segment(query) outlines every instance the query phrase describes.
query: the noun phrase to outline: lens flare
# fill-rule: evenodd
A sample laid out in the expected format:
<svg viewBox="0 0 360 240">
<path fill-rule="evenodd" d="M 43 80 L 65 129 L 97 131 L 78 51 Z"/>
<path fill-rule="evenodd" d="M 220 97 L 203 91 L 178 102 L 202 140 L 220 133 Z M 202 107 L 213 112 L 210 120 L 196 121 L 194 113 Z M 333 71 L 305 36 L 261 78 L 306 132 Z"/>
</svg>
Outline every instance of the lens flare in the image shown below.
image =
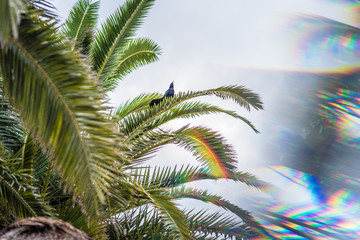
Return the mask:
<svg viewBox="0 0 360 240">
<path fill-rule="evenodd" d="M 292 19 L 287 27 L 288 40 L 291 44 L 290 49 L 293 53 L 293 58 L 297 63 L 298 68 L 305 71 L 324 73 L 348 73 L 360 67 L 360 62 L 358 61 L 360 54 L 360 30 L 352 26 L 329 19 L 320 16 L 304 15 L 305 16 L 295 17 Z"/>
<path fill-rule="evenodd" d="M 253 202 L 253 206 L 256 210 L 260 223 L 264 225 L 268 232 L 273 238 L 286 239 L 311 239 L 310 236 L 314 239 L 360 239 L 360 219 L 354 215 L 360 210 L 360 201 L 355 191 L 345 188 L 339 188 L 331 191 L 326 201 L 321 203 L 316 201 L 309 203 L 300 203 L 296 205 L 291 205 L 280 202 L 271 197 L 259 197 Z M 316 182 L 310 183 L 314 179 L 307 174 L 284 166 L 271 166 L 272 171 L 276 172 L 280 177 L 290 180 L 292 184 L 301 186 L 312 192 L 311 186 L 319 184 Z M 339 174 L 336 179 L 341 180 L 343 184 L 349 183 L 350 178 L 352 184 L 356 183 L 359 188 L 359 179 L 353 179 Z"/>
<path fill-rule="evenodd" d="M 352 177 L 353 176 L 348 176 L 342 173 L 341 173 L 334 175 L 334 179 L 336 179 L 345 183 L 349 185 L 351 185 L 356 187 L 360 187 L 360 178 Z"/>
<path fill-rule="evenodd" d="M 319 188 L 319 184 L 317 183 L 321 180 L 319 178 L 309 174 L 304 173 L 300 171 L 283 166 L 273 166 L 269 168 L 283 177 L 283 178 L 287 179 L 296 184 L 306 189 L 310 192 L 312 196 L 314 201 L 318 201 L 319 203 L 324 202 L 325 197 L 321 188 Z M 303 209 L 299 209 L 300 213 Z"/>
<path fill-rule="evenodd" d="M 337 138 L 336 141 L 345 145 L 352 147 L 359 148 L 360 138 L 360 94 L 353 91 L 348 90 L 344 89 L 338 89 L 332 93 L 324 91 L 320 91 L 317 96 L 324 101 L 320 101 L 318 105 L 320 109 L 321 113 L 327 120 L 329 127 L 333 128 L 337 134 Z"/>
</svg>

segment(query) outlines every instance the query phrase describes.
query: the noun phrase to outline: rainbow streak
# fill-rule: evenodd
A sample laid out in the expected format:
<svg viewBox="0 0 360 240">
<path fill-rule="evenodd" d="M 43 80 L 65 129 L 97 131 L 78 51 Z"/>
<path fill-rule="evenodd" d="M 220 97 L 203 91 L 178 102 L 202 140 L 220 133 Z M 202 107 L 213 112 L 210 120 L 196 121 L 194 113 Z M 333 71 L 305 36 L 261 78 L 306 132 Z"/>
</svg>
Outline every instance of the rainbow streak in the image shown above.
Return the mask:
<svg viewBox="0 0 360 240">
<path fill-rule="evenodd" d="M 354 192 L 346 188 L 342 188 L 336 190 L 329 194 L 330 196 L 325 202 L 321 203 L 316 202 L 301 204 L 288 205 L 280 202 L 274 198 L 266 197 L 257 197 L 252 205 L 257 209 L 264 214 L 259 216 L 261 224 L 275 237 L 281 239 L 307 239 L 302 236 L 298 235 L 297 231 L 313 236 L 315 240 L 322 239 L 343 239 L 356 240 L 360 239 L 360 218 L 356 216 L 360 209 L 360 201 Z M 292 183 L 303 186 L 308 186 L 307 178 L 297 171 L 288 169 L 282 166 L 272 166 L 271 169 L 277 169 L 283 178 L 290 179 Z M 269 217 L 274 220 L 274 219 L 283 225 L 276 225 L 271 221 L 269 221 Z M 289 229 L 279 229 L 280 226 L 295 230 L 290 232 Z M 280 218 L 272 214 L 278 214 L 284 217 Z M 343 178 L 345 183 L 347 178 Z M 301 182 L 303 180 L 306 182 Z"/>
<path fill-rule="evenodd" d="M 333 128 L 337 134 L 337 142 L 353 147 L 359 148 L 360 138 L 360 95 L 352 91 L 347 90 L 343 89 L 337 89 L 336 93 L 330 93 L 322 91 L 316 95 L 320 98 L 326 101 L 323 103 L 319 103 L 318 105 L 322 115 L 326 117 L 331 128 Z"/>
<path fill-rule="evenodd" d="M 269 168 L 283 177 L 305 188 L 310 190 L 313 196 L 320 202 L 324 202 L 325 198 L 322 193 L 322 189 L 319 188 L 319 184 L 318 183 L 319 179 L 316 177 L 312 175 L 283 166 L 273 166 Z"/>
<path fill-rule="evenodd" d="M 215 177 L 224 178 L 229 178 L 229 174 L 223 163 L 221 158 L 220 158 L 212 147 L 207 141 L 197 130 L 193 129 L 191 129 L 191 131 L 195 136 L 198 141 L 202 146 L 205 150 L 205 154 L 204 154 L 206 159 L 210 164 L 210 171 Z"/>
<path fill-rule="evenodd" d="M 335 207 L 342 211 L 347 211 L 351 212 L 355 210 L 357 211 L 360 210 L 360 201 L 359 203 L 358 198 L 354 193 L 354 192 L 348 189 L 344 188 L 343 188 L 332 194 L 332 195 L 328 200 L 327 205 Z"/>
<path fill-rule="evenodd" d="M 301 214 L 302 218 L 291 217 L 291 210 L 289 211 L 284 210 L 276 212 L 277 213 L 295 220 L 301 222 L 304 226 L 299 226 L 295 223 L 291 222 L 281 221 L 282 224 L 313 236 L 317 239 L 335 239 L 330 236 L 347 236 L 347 239 L 359 239 L 360 235 L 359 220 L 350 219 L 348 214 L 341 214 L 341 211 L 337 212 L 334 212 L 331 207 L 321 207 L 317 205 L 311 205 L 309 206 L 303 206 L 306 210 Z M 265 226 L 265 228 L 271 231 L 273 235 L 281 239 L 303 239 L 295 233 L 287 230 L 278 230 L 279 227 L 262 219 L 261 223 Z M 261 205 L 260 208 L 264 208 L 269 209 L 271 204 L 268 200 L 267 204 Z M 296 209 L 297 205 L 292 207 Z M 257 202 L 257 208 L 259 206 Z"/>
<path fill-rule="evenodd" d="M 360 53 L 360 30 L 356 28 L 333 20 L 318 16 L 308 15 L 293 18 L 289 23 L 288 30 L 291 35 L 289 41 L 293 43 L 295 51 L 293 50 L 296 58 L 300 64 L 297 64 L 300 69 L 307 70 L 313 72 L 334 72 L 343 73 L 350 70 L 352 68 L 359 68 L 360 64 L 358 60 Z"/>
<path fill-rule="evenodd" d="M 346 11 L 348 16 L 343 16 L 345 17 L 351 22 L 355 25 L 359 26 L 360 24 L 360 17 L 358 13 L 360 12 L 360 1 L 358 0 L 326 0 L 325 3 L 330 1 L 335 2 L 337 2 L 343 5 L 343 7 L 348 11 Z"/>
<path fill-rule="evenodd" d="M 360 178 L 353 177 L 345 175 L 346 174 L 339 173 L 334 176 L 334 178 L 339 180 L 347 184 L 353 185 L 359 187 L 360 185 Z"/>
<path fill-rule="evenodd" d="M 309 183 L 306 183 L 307 179 L 307 175 L 305 174 L 290 168 L 284 166 L 280 166 L 280 165 L 278 166 L 273 166 L 269 168 L 273 170 L 273 171 L 293 182 L 305 188 L 309 187 Z"/>
</svg>

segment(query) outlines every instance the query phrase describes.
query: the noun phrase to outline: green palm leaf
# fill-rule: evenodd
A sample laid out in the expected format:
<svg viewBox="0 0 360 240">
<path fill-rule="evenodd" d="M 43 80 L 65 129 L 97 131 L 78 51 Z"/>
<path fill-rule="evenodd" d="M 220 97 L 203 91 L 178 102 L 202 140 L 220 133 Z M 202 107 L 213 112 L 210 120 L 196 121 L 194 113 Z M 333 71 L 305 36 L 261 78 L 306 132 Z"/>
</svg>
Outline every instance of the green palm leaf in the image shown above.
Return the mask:
<svg viewBox="0 0 360 240">
<path fill-rule="evenodd" d="M 80 49 L 84 49 L 83 48 L 82 44 L 84 40 L 89 37 L 89 32 L 96 27 L 97 22 L 98 18 L 98 10 L 100 5 L 100 1 L 93 2 L 90 0 L 80 0 L 75 3 L 70 13 L 63 26 L 62 30 L 65 35 L 70 39 L 74 41 L 76 47 Z"/>
<path fill-rule="evenodd" d="M 52 20 L 59 21 L 57 10 L 53 4 L 52 5 L 52 1 L 44 0 L 25 0 L 31 9 L 36 9 L 37 12 L 41 15 L 42 19 Z"/>
<path fill-rule="evenodd" d="M 170 189 L 169 195 L 175 198 L 187 198 L 196 199 L 205 202 L 210 203 L 229 211 L 233 213 L 241 219 L 243 223 L 244 223 L 250 227 L 254 230 L 260 233 L 264 228 L 252 217 L 248 211 L 244 210 L 237 206 L 224 199 L 220 196 L 213 194 L 208 193 L 206 190 L 199 190 L 194 188 L 186 187 L 179 187 L 181 188 Z"/>
<path fill-rule="evenodd" d="M 38 150 L 39 149 L 36 143 L 33 142 L 31 135 L 27 135 L 25 139 L 25 142 L 23 146 L 22 153 L 22 169 L 27 171 L 28 174 L 32 176 L 34 176 L 34 161 L 35 161 Z"/>
<path fill-rule="evenodd" d="M 231 178 L 235 180 L 242 180 L 247 184 L 252 186 L 263 187 L 264 184 L 251 175 L 244 175 L 236 172 L 236 156 L 234 151 L 230 145 L 226 143 L 225 139 L 218 133 L 207 128 L 201 127 L 190 127 L 186 126 L 178 130 L 169 132 L 162 130 L 150 132 L 139 138 L 132 141 L 133 146 L 132 150 L 128 154 L 128 158 L 133 160 L 129 161 L 130 166 L 140 164 L 148 159 L 158 150 L 166 144 L 173 143 L 178 145 L 191 152 L 196 159 L 201 162 L 203 166 L 208 172 L 207 174 L 220 178 Z"/>
<path fill-rule="evenodd" d="M 187 166 L 182 165 L 178 170 L 178 166 L 172 167 L 143 167 L 133 170 L 134 172 L 130 174 L 134 176 L 135 180 L 141 184 L 145 189 L 158 188 L 170 188 L 176 187 L 183 184 L 200 180 L 216 180 L 220 178 L 214 176 L 204 169 L 202 168 Z M 228 178 L 234 181 L 238 181 L 244 183 L 249 186 L 257 188 L 261 190 L 267 190 L 273 187 L 269 184 L 259 180 L 253 175 L 249 173 L 245 172 L 232 171 L 229 175 Z"/>
<path fill-rule="evenodd" d="M 162 95 L 155 93 L 148 94 L 144 93 L 136 97 L 131 100 L 126 101 L 113 110 L 110 115 L 114 117 L 115 116 L 121 119 L 125 118 L 128 115 L 134 112 L 139 111 L 143 109 L 148 107 L 151 100 L 155 98 L 160 98 Z"/>
<path fill-rule="evenodd" d="M 193 210 L 186 212 L 187 220 L 189 223 L 189 227 L 196 239 L 201 239 L 217 236 L 213 239 L 218 239 L 221 237 L 228 238 L 232 239 L 237 237 L 243 239 L 250 239 L 257 236 L 257 234 L 251 230 L 251 228 L 246 225 L 238 221 L 235 217 L 229 216 L 223 213 L 218 212 L 212 213 L 208 213 L 208 211 L 203 210 L 196 212 Z"/>
<path fill-rule="evenodd" d="M 23 140 L 25 136 L 25 131 L 23 127 L 20 123 L 20 119 L 19 116 L 10 105 L 6 99 L 4 99 L 3 93 L 0 87 L 0 144 L 2 143 L 5 150 L 12 154 L 14 154 L 19 151 L 23 144 Z M 0 85 L 2 85 L 2 81 L 0 81 Z"/>
<path fill-rule="evenodd" d="M 206 103 L 198 102 L 183 102 L 173 107 L 167 111 L 160 115 L 143 127 L 142 132 L 146 132 L 154 129 L 172 120 L 179 118 L 192 118 L 204 115 L 212 114 L 217 113 L 224 113 L 233 117 L 241 120 L 251 127 L 255 132 L 258 132 L 254 125 L 250 121 L 233 111 L 225 110 L 217 106 L 211 105 Z M 121 121 L 124 127 L 124 131 L 126 135 L 132 132 L 134 127 L 142 120 L 139 119 L 144 119 L 144 115 L 151 114 L 152 109 L 147 109 L 140 113 L 134 113 Z"/>
<path fill-rule="evenodd" d="M 214 179 L 216 178 L 207 174 L 202 174 L 196 167 L 186 166 L 182 165 L 179 170 L 177 166 L 173 167 L 175 168 L 169 167 L 157 167 L 153 168 L 149 167 L 140 168 L 139 170 L 135 171 L 133 175 L 137 177 L 137 182 L 139 182 L 143 187 L 147 189 L 156 188 L 167 188 L 176 186 L 189 182 L 202 179 Z"/>
<path fill-rule="evenodd" d="M 214 176 L 222 178 L 228 178 L 231 172 L 235 171 L 237 162 L 236 160 L 235 153 L 231 146 L 227 144 L 224 138 L 218 133 L 209 129 L 202 127 L 194 127 L 190 128 L 184 128 L 184 130 L 176 134 L 177 144 L 190 151 L 196 159 L 202 163 L 210 172 L 208 173 Z"/>
<path fill-rule="evenodd" d="M 145 239 L 149 240 L 156 239 L 175 239 L 171 232 L 167 232 L 157 209 L 152 207 L 152 206 L 148 204 L 137 208 L 135 208 L 113 217 L 109 226 L 108 225 L 109 238 L 112 239 Z"/>
<path fill-rule="evenodd" d="M 0 150 L 0 204 L 2 208 L 7 209 L 9 219 L 4 219 L 6 223 L 10 223 L 15 218 L 21 218 L 35 216 L 52 216 L 54 215 L 53 211 L 46 201 L 37 193 L 36 194 L 36 189 L 29 184 L 30 180 L 33 177 L 21 170 L 17 170 L 16 161 L 9 158 L 2 148 Z"/>
<path fill-rule="evenodd" d="M 19 40 L 10 37 L 8 47 L 0 50 L 3 79 L 6 92 L 12 104 L 21 110 L 21 114 L 27 124 L 27 128 L 33 132 L 44 144 L 55 158 L 56 164 L 62 175 L 67 187 L 74 190 L 75 195 L 79 196 L 85 194 L 86 203 L 96 204 L 104 201 L 106 189 L 109 181 L 111 182 L 114 176 L 114 159 L 119 159 L 119 152 L 114 148 L 114 144 L 118 141 L 116 135 L 113 133 L 111 123 L 104 118 L 101 113 L 104 109 L 101 103 L 101 96 L 92 75 L 76 52 L 72 51 L 70 43 L 56 34 L 56 29 L 53 22 L 39 20 L 39 16 L 31 10 L 28 15 L 23 17 L 19 31 Z"/>
<path fill-rule="evenodd" d="M 158 60 L 158 55 L 160 54 L 160 50 L 159 46 L 150 39 L 142 38 L 130 40 L 126 46 L 122 48 L 121 52 L 119 52 L 116 60 L 117 64 L 113 69 L 106 77 L 102 78 L 102 84 L 106 91 L 113 91 L 118 84 L 118 81 L 123 79 L 126 75 L 130 73 L 134 70 L 141 66 L 143 66 Z"/>
<path fill-rule="evenodd" d="M 71 223 L 73 226 L 86 232 L 95 239 L 108 239 L 106 232 L 107 225 L 105 215 L 96 216 L 89 219 L 87 215 L 82 211 L 81 206 L 75 203 L 70 199 L 66 199 L 68 200 L 62 202 L 57 208 L 58 214 L 60 219 L 67 222 Z"/>
<path fill-rule="evenodd" d="M 0 35 L 1 45 L 5 45 L 8 41 L 11 36 L 15 38 L 19 37 L 18 36 L 18 26 L 20 22 L 21 17 L 20 16 L 22 11 L 24 11 L 25 4 L 23 0 L 2 0 L 0 3 Z"/>
<path fill-rule="evenodd" d="M 155 208 L 159 213 L 164 224 L 166 230 L 173 235 L 177 239 L 192 239 L 189 234 L 190 234 L 185 221 L 185 217 L 182 211 L 178 208 L 173 201 L 175 199 L 167 195 L 167 190 L 155 188 L 153 189 L 144 189 L 140 184 L 135 181 L 136 178 L 132 177 L 133 178 L 129 178 L 127 182 L 131 182 L 133 186 L 131 190 L 133 194 L 126 194 L 132 197 L 126 201 L 122 201 L 122 197 L 121 196 L 125 193 L 121 186 L 123 184 L 118 184 L 114 183 L 110 191 L 111 193 L 108 200 L 109 202 L 109 206 L 110 216 L 115 216 L 123 213 L 137 207 L 143 206 L 149 204 Z M 123 179 L 117 179 L 121 181 Z"/>
<path fill-rule="evenodd" d="M 186 222 L 184 213 L 179 209 L 173 201 L 173 198 L 164 194 L 163 191 L 155 190 L 149 190 L 147 194 L 152 203 L 159 211 L 164 225 L 168 232 L 172 232 L 172 235 L 177 239 L 193 239 L 191 236 Z"/>
<path fill-rule="evenodd" d="M 97 72 L 97 79 L 103 80 L 104 79 L 112 74 L 116 68 L 118 63 L 118 55 L 126 45 L 130 39 L 130 38 L 134 36 L 135 32 L 142 22 L 143 19 L 155 0 L 128 0 L 110 16 L 107 19 L 99 31 L 97 31 L 94 44 L 93 55 L 94 70 Z"/>
<path fill-rule="evenodd" d="M 127 136 L 126 141 L 142 133 L 147 127 L 150 123 L 154 121 L 166 112 L 183 102 L 196 97 L 206 96 L 210 96 L 214 95 L 223 99 L 231 99 L 241 106 L 249 110 L 251 106 L 255 109 L 262 109 L 262 103 L 258 95 L 254 93 L 250 90 L 242 86 L 225 86 L 219 88 L 201 91 L 194 92 L 194 91 L 185 92 L 181 92 L 172 98 L 168 98 L 163 101 L 157 107 L 143 109 L 141 112 L 136 112 L 136 114 L 129 115 L 124 121 L 124 125 L 125 132 Z M 238 116 L 236 117 L 239 118 L 249 125 L 256 133 L 257 131 L 253 125 L 249 121 L 242 117 Z M 229 112 L 228 110 L 227 114 L 234 114 Z"/>
<path fill-rule="evenodd" d="M 132 160 L 126 164 L 131 166 L 139 164 L 151 158 L 154 154 L 156 152 L 162 147 L 170 143 L 174 143 L 175 141 L 174 133 L 161 130 L 156 131 L 152 131 L 145 134 L 139 138 L 132 141 L 132 150 L 127 153 L 128 158 Z"/>
</svg>

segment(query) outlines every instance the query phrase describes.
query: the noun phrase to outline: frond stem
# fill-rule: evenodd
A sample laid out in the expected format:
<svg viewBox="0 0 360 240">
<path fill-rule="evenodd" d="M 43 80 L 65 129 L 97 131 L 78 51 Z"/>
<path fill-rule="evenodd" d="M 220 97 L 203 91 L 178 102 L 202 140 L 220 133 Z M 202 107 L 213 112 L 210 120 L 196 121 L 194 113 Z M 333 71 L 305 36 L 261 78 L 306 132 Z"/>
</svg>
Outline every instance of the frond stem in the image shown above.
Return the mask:
<svg viewBox="0 0 360 240">
<path fill-rule="evenodd" d="M 168 110 L 174 106 L 178 105 L 180 103 L 190 99 L 196 96 L 191 96 L 189 97 L 184 99 L 174 103 L 175 104 L 172 104 L 160 111 L 151 118 L 150 118 L 139 126 L 134 130 L 132 132 L 129 136 L 125 138 L 124 142 L 128 141 L 136 132 L 148 123 L 154 119 L 161 114 Z"/>
<path fill-rule="evenodd" d="M 98 81 L 103 70 L 108 60 L 115 48 L 118 42 L 124 33 L 128 26 L 135 16 L 139 9 L 143 4 L 145 0 L 142 0 L 140 4 L 138 6 L 134 12 L 131 16 L 129 20 L 128 20 L 123 28 L 120 33 L 113 45 L 105 59 L 97 75 L 96 80 Z"/>
<path fill-rule="evenodd" d="M 133 160 L 137 158 L 136 157 L 148 151 L 149 150 L 157 147 L 170 142 L 173 139 L 168 139 L 163 141 L 162 141 L 152 145 L 145 149 L 140 152 L 136 153 L 132 158 Z M 174 136 L 173 134 L 172 137 Z"/>
<path fill-rule="evenodd" d="M 18 192 L 18 191 L 11 186 L 11 184 L 9 184 L 0 174 L 0 178 L 3 183 L 10 189 L 12 190 L 12 191 L 20 200 L 27 208 L 33 215 L 33 216 L 37 216 L 36 212 L 31 208 L 31 207 L 25 200 Z"/>
<path fill-rule="evenodd" d="M 149 50 L 145 50 L 143 51 L 139 51 L 128 56 L 121 61 L 117 65 L 115 69 L 116 69 L 120 66 L 127 60 L 132 57 L 139 54 L 146 53 L 152 53 L 154 52 Z M 109 74 L 109 76 L 103 81 L 105 82 L 109 79 L 111 74 Z"/>
<path fill-rule="evenodd" d="M 8 39 L 17 47 L 18 47 L 21 52 L 23 52 L 36 67 L 43 75 L 50 85 L 50 86 L 55 92 L 59 99 L 62 103 L 69 115 L 72 120 L 72 122 L 77 123 L 76 117 L 74 115 L 69 106 L 50 77 L 46 72 L 38 63 L 26 49 L 24 48 L 16 41 L 11 37 Z M 88 154 L 86 150 L 85 151 L 86 147 L 83 141 L 79 141 L 81 145 L 85 158 L 88 164 L 90 167 L 90 163 Z M 77 135 L 81 140 L 81 136 L 79 126 L 76 124 L 74 124 L 74 127 Z M 90 169 L 91 168 L 88 168 L 88 173 L 90 177 L 92 175 Z"/>
<path fill-rule="evenodd" d="M 86 8 L 85 13 L 84 13 L 80 23 L 79 25 L 75 36 L 74 38 L 75 42 L 80 31 L 80 29 L 85 18 L 86 14 L 89 9 L 89 4 Z M 73 51 L 75 47 L 75 46 L 75 43 L 72 49 Z"/>
</svg>

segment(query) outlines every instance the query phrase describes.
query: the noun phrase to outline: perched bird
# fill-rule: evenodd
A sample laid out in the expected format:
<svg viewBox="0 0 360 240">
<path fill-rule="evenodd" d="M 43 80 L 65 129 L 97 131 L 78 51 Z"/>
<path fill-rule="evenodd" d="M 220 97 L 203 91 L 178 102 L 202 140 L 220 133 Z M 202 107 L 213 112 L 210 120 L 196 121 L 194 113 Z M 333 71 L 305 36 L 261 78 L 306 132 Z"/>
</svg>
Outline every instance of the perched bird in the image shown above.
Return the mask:
<svg viewBox="0 0 360 240">
<path fill-rule="evenodd" d="M 152 100 L 149 105 L 151 106 L 149 107 L 151 107 L 160 103 L 163 99 L 163 97 L 161 98 Z"/>
<path fill-rule="evenodd" d="M 163 97 L 173 97 L 174 95 L 174 83 L 172 82 L 169 87 L 169 88 L 165 93 Z"/>
<path fill-rule="evenodd" d="M 164 98 L 173 97 L 174 95 L 174 84 L 173 81 L 170 85 L 168 90 L 167 90 L 162 98 L 155 99 L 151 101 L 149 105 L 151 106 L 149 107 L 155 106 L 153 105 L 158 105 L 159 103 L 163 101 Z"/>
</svg>

